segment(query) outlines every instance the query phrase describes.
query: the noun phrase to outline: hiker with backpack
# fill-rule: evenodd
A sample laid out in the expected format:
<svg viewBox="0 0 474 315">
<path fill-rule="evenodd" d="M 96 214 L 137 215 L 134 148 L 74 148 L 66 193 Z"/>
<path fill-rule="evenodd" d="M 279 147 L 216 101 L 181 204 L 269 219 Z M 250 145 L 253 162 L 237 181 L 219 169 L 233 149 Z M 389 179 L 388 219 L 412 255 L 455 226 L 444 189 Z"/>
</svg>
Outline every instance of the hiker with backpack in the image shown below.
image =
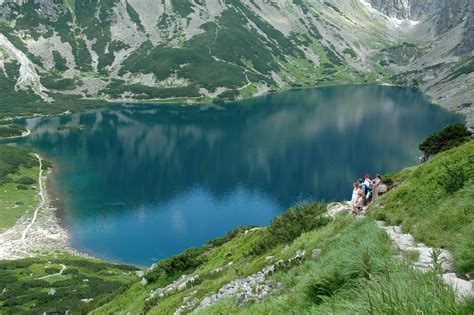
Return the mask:
<svg viewBox="0 0 474 315">
<path fill-rule="evenodd" d="M 364 200 L 365 198 L 364 205 L 365 205 L 369 199 L 370 195 L 370 192 L 372 188 L 372 183 L 370 179 L 369 178 L 369 174 L 365 174 L 365 178 L 364 182 L 360 177 L 358 181 L 358 182 L 361 189 L 364 195 Z"/>
</svg>

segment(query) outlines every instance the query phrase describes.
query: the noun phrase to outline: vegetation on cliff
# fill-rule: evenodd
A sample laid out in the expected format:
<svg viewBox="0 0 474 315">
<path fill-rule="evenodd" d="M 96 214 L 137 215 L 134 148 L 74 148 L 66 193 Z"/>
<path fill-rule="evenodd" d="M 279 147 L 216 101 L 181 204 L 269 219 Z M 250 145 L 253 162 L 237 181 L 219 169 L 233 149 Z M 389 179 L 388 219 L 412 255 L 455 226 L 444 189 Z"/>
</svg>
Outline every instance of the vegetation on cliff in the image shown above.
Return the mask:
<svg viewBox="0 0 474 315">
<path fill-rule="evenodd" d="M 419 145 L 419 149 L 423 152 L 426 157 L 432 156 L 452 148 L 457 147 L 467 142 L 471 139 L 471 133 L 464 124 L 460 123 L 451 124 L 442 130 L 432 134 L 424 141 Z"/>
</svg>

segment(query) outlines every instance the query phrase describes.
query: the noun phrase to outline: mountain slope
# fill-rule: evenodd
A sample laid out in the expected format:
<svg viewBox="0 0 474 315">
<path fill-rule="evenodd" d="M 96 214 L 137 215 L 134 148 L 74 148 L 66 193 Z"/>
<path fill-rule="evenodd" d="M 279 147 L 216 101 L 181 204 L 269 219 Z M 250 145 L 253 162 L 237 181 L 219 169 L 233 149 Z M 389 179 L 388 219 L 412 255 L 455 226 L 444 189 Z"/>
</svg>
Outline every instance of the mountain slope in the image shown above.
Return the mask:
<svg viewBox="0 0 474 315">
<path fill-rule="evenodd" d="M 332 84 L 373 82 L 418 85 L 437 102 L 453 110 L 463 112 L 472 122 L 472 107 L 469 102 L 473 95 L 472 68 L 472 6 L 468 0 L 432 3 L 425 0 L 386 1 L 373 0 L 371 5 L 364 1 L 254 0 L 196 0 L 192 1 L 170 0 L 91 0 L 87 1 L 5 0 L 0 4 L 0 31 L 6 38 L 0 42 L 0 58 L 4 75 L 0 77 L 9 87 L 8 92 L 15 88 L 35 99 L 23 99 L 18 103 L 38 102 L 45 94 L 59 102 L 64 102 L 64 97 L 118 101 L 176 100 L 194 102 L 255 96 L 272 91 Z M 25 62 L 35 64 L 29 73 L 37 73 L 39 78 L 22 85 L 9 83 L 14 77 L 20 83 Z M 421 20 L 415 23 L 400 18 Z M 25 57 L 19 60 L 19 52 Z"/>
</svg>

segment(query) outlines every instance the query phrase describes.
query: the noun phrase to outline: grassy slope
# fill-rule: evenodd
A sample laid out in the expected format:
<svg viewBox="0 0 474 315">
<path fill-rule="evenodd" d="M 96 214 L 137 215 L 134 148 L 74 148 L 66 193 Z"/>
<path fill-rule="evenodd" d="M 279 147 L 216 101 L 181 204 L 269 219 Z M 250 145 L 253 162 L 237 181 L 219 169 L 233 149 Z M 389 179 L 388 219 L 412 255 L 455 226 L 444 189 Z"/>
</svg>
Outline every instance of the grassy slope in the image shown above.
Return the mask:
<svg viewBox="0 0 474 315">
<path fill-rule="evenodd" d="M 25 150 L 5 145 L 0 145 L 0 233 L 13 226 L 18 219 L 24 214 L 34 208 L 37 202 L 36 197 L 37 193 L 36 184 L 32 182 L 37 181 L 39 167 L 37 159 Z M 20 179 L 26 177 L 31 180 L 31 184 L 27 182 L 27 186 L 19 183 Z"/>
<path fill-rule="evenodd" d="M 404 262 L 396 261 L 391 257 L 389 243 L 370 217 L 341 228 L 336 235 L 324 235 L 324 231 L 331 228 L 335 223 L 320 231 L 314 231 L 303 235 L 300 239 L 319 236 L 323 241 L 318 245 L 322 250 L 321 258 L 315 262 L 309 261 L 285 273 L 277 273 L 275 278 L 288 288 L 282 295 L 240 308 L 236 307 L 235 299 L 228 299 L 200 313 L 207 314 L 235 313 L 248 314 L 302 313 L 325 314 L 383 313 L 404 314 L 424 313 L 429 314 L 467 314 L 473 312 L 473 299 L 462 305 L 455 305 L 451 290 L 440 284 L 434 272 L 423 274 L 415 271 Z M 474 141 L 438 155 L 430 162 L 391 175 L 392 180 L 400 184 L 369 207 L 371 217 L 387 220 L 389 224 L 402 224 L 405 231 L 415 234 L 417 241 L 423 241 L 432 246 L 446 247 L 454 252 L 455 266 L 459 272 L 473 272 L 474 258 L 473 230 L 474 220 Z M 450 181 L 449 172 L 455 175 L 454 179 L 465 179 Z M 339 218 L 339 222 L 350 219 Z M 369 269 L 371 274 L 363 273 Z"/>
<path fill-rule="evenodd" d="M 209 308 L 201 310 L 198 314 L 286 314 L 290 313 L 299 314 L 311 313 L 316 314 L 335 313 L 339 314 L 370 313 L 384 313 L 388 309 L 400 313 L 411 313 L 422 312 L 426 314 L 443 313 L 468 314 L 467 306 L 456 305 L 454 295 L 451 289 L 441 283 L 434 273 L 423 274 L 413 270 L 406 261 L 397 261 L 391 256 L 396 253 L 385 234 L 370 218 L 357 220 L 350 215 L 339 217 L 325 227 L 305 233 L 289 245 L 285 252 L 284 246 L 279 246 L 257 257 L 249 257 L 244 254 L 255 239 L 260 237 L 264 230 L 241 235 L 209 253 L 208 262 L 194 274 L 201 274 L 201 280 L 179 292 L 174 292 L 159 301 L 151 308 L 150 314 L 172 314 L 183 302 L 183 298 L 195 291 L 198 300 L 215 292 L 221 287 L 232 280 L 250 275 L 277 260 L 293 256 L 296 250 L 307 249 L 307 256 L 304 262 L 295 266 L 288 270 L 280 270 L 268 278 L 281 282 L 284 287 L 262 302 L 248 303 L 241 307 L 236 306 L 236 298 L 225 299 Z M 111 314 L 142 313 L 144 309 L 144 300 L 155 286 L 135 284 L 130 289 L 107 304 L 92 313 L 97 314 Z M 318 259 L 312 260 L 308 257 L 316 247 L 322 250 Z M 221 266 L 224 270 L 211 276 L 210 271 Z M 275 257 L 267 260 L 270 255 Z"/>
<path fill-rule="evenodd" d="M 446 248 L 454 252 L 456 271 L 463 272 L 474 272 L 474 242 L 472 237 L 474 233 L 474 140 L 464 145 L 435 156 L 433 160 L 420 166 L 407 169 L 391 176 L 394 181 L 402 182 L 396 189 L 381 198 L 368 209 L 376 218 L 385 220 L 390 224 L 401 224 L 404 231 L 412 233 L 419 242 L 424 242 L 429 245 Z M 442 183 L 446 183 L 448 179 L 448 169 L 459 178 L 465 175 L 465 181 L 462 188 L 454 192 L 447 192 Z"/>
<path fill-rule="evenodd" d="M 26 185 L 26 189 L 18 189 L 18 184 L 14 182 L 23 177 L 36 178 L 38 177 L 39 167 L 26 168 L 22 167 L 15 174 L 9 175 L 13 182 L 4 184 L 0 186 L 0 233 L 13 226 L 18 219 L 27 212 L 32 211 L 37 203 L 37 198 L 36 200 L 37 193 L 36 184 L 32 185 Z"/>
<path fill-rule="evenodd" d="M 283 283 L 284 287 L 280 293 L 261 302 L 247 304 L 242 307 L 237 307 L 234 299 L 227 299 L 197 314 L 221 314 L 225 313 L 240 314 L 410 314 L 420 313 L 429 314 L 453 313 L 466 315 L 468 310 L 455 304 L 453 292 L 439 281 L 434 273 L 423 274 L 412 269 L 406 261 L 396 261 L 392 256 L 394 250 L 384 232 L 378 228 L 374 221 L 367 219 L 358 220 L 348 216 L 340 218 L 321 231 L 313 231 L 302 236 L 298 242 L 311 239 L 323 251 L 317 260 L 307 260 L 302 264 L 284 272 L 277 272 L 272 278 Z"/>
</svg>

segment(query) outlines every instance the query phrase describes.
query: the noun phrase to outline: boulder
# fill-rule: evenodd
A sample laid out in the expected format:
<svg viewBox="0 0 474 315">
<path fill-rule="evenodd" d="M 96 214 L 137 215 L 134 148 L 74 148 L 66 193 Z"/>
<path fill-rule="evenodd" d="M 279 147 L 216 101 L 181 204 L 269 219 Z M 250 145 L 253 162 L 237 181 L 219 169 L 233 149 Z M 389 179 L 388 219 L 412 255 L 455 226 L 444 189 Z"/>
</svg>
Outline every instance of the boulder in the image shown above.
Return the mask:
<svg viewBox="0 0 474 315">
<path fill-rule="evenodd" d="M 352 212 L 352 207 L 350 202 L 335 202 L 337 203 L 332 203 L 327 206 L 327 212 L 328 216 L 333 217 L 334 217 L 339 214 L 344 213 L 348 213 Z"/>
<path fill-rule="evenodd" d="M 447 284 L 451 286 L 455 291 L 457 300 L 462 301 L 467 298 L 471 298 L 474 297 L 473 287 L 472 286 L 472 282 L 457 278 L 456 274 L 454 273 L 447 273 L 442 276 L 443 281 Z"/>
</svg>

